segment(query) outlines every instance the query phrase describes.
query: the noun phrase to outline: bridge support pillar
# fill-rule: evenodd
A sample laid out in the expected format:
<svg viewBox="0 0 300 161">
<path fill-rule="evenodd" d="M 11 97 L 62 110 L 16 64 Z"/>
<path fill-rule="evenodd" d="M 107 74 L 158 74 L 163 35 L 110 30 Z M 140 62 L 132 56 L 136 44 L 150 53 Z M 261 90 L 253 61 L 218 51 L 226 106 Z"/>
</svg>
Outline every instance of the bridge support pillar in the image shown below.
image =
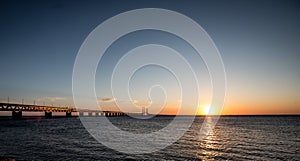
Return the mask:
<svg viewBox="0 0 300 161">
<path fill-rule="evenodd" d="M 68 111 L 67 113 L 66 111 L 66 117 L 71 117 L 72 116 L 72 112 Z"/>
<path fill-rule="evenodd" d="M 79 116 L 81 117 L 84 116 L 84 112 L 79 112 Z"/>
<path fill-rule="evenodd" d="M 22 111 L 12 111 L 12 119 L 21 119 L 22 117 Z"/>
<path fill-rule="evenodd" d="M 45 114 L 45 118 L 52 118 L 52 112 L 48 111 L 46 111 Z"/>
</svg>

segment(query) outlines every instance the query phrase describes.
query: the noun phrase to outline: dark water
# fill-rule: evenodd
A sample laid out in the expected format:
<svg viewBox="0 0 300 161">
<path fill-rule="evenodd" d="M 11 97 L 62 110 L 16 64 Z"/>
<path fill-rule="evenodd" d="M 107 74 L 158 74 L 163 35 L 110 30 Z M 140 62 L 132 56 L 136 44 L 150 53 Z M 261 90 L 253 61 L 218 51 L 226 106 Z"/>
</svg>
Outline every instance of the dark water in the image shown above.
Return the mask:
<svg viewBox="0 0 300 161">
<path fill-rule="evenodd" d="M 0 119 L 0 156 L 5 156 L 22 160 L 92 160 L 141 159 L 164 160 L 192 160 L 196 159 L 209 160 L 300 160 L 300 116 L 278 116 L 276 117 L 221 117 L 214 129 L 205 139 L 199 140 L 198 133 L 204 118 L 200 117 L 196 118 L 194 123 L 190 129 L 180 140 L 162 150 L 150 154 L 136 155 L 129 155 L 118 152 L 108 148 L 97 142 L 85 129 L 78 118 L 36 119 L 14 120 Z M 172 119 L 172 117 L 157 117 L 148 122 L 144 120 L 147 126 L 140 126 L 141 122 L 127 117 L 116 117 L 110 119 L 113 123 L 123 129 L 128 129 L 128 131 L 142 131 L 147 132 L 154 131 L 168 124 Z"/>
</svg>

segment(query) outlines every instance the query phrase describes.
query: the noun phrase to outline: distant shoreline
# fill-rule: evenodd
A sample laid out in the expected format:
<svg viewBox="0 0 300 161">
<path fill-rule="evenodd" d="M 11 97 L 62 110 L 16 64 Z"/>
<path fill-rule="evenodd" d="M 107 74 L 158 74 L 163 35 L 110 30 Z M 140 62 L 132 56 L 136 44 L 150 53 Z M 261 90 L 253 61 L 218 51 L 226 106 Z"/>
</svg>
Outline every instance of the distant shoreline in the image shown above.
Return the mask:
<svg viewBox="0 0 300 161">
<path fill-rule="evenodd" d="M 300 114 L 268 114 L 260 115 L 262 114 L 258 114 L 256 115 L 208 115 L 207 117 L 241 117 L 300 117 Z M 47 119 L 51 119 L 51 118 L 47 118 L 44 116 L 23 116 L 22 119 L 33 119 L 40 118 Z M 178 115 L 178 117 L 206 117 L 206 115 L 195 115 L 197 116 L 189 115 Z M 177 115 L 156 115 L 152 117 L 174 117 Z M 12 116 L 0 116 L 0 119 L 11 119 Z M 52 118 L 67 118 L 66 116 L 52 116 Z M 67 117 L 69 118 L 80 117 L 76 115 L 75 116 Z M 83 116 L 86 117 L 98 117 L 100 116 Z M 122 116 L 125 117 L 130 117 L 128 116 Z M 99 117 L 103 117 L 104 116 L 102 116 Z M 113 118 L 111 117 L 110 117 L 108 118 Z M 119 115 L 118 117 L 120 117 Z"/>
</svg>

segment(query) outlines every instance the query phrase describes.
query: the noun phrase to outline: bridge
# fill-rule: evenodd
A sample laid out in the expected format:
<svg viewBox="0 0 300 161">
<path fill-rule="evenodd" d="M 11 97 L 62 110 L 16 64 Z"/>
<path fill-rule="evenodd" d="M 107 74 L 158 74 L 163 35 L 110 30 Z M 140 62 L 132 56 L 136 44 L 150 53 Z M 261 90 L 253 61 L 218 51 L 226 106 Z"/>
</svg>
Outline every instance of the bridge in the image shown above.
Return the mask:
<svg viewBox="0 0 300 161">
<path fill-rule="evenodd" d="M 52 118 L 52 112 L 64 112 L 67 114 L 64 116 L 68 117 L 72 117 L 72 112 L 78 112 L 79 114 L 79 116 L 104 116 L 108 117 L 115 116 L 125 116 L 126 114 L 122 112 L 118 111 L 103 111 L 83 110 L 77 110 L 76 108 L 66 107 L 61 107 L 34 105 L 19 104 L 7 103 L 0 103 L 0 111 L 12 111 L 12 118 L 15 119 L 21 119 L 22 117 L 22 113 L 23 111 L 36 112 L 45 112 L 45 115 L 43 115 L 47 118 Z"/>
</svg>

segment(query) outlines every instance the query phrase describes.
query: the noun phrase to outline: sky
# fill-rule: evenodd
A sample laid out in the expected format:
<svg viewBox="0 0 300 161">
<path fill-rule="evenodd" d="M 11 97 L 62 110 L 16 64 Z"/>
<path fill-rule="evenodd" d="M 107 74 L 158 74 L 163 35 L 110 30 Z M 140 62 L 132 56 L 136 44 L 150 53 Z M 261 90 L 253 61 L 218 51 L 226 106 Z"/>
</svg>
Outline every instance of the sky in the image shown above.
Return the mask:
<svg viewBox="0 0 300 161">
<path fill-rule="evenodd" d="M 73 1 L 69 0 L 33 1 L 11 1 L 1 0 L 0 5 L 0 55 L 1 59 L 0 68 L 1 79 L 0 84 L 0 102 L 7 102 L 8 96 L 10 102 L 19 103 L 24 99 L 25 104 L 41 104 L 61 106 L 67 105 L 72 106 L 72 75 L 74 63 L 80 46 L 92 30 L 104 21 L 116 15 L 129 10 L 143 8 L 162 8 L 172 10 L 186 15 L 202 26 L 216 44 L 224 64 L 227 80 L 227 88 L 224 108 L 221 114 L 300 114 L 300 45 L 300 5 L 299 1 L 286 0 L 264 1 L 253 0 L 205 1 L 155 1 L 151 0 L 139 1 Z M 133 99 L 114 98 L 110 90 L 110 77 L 114 67 L 119 59 L 127 52 L 135 47 L 151 43 L 163 44 L 175 49 L 190 63 L 200 81 L 199 103 L 199 114 L 203 114 L 209 103 L 212 93 L 209 77 L 205 64 L 200 58 L 196 58 L 193 49 L 183 40 L 173 35 L 159 31 L 148 30 L 135 32 L 122 37 L 111 45 L 103 57 L 97 69 L 96 80 L 96 92 L 101 106 L 105 109 L 116 109 L 115 100 L 123 102 L 122 106 L 132 107 L 132 103 L 138 106 L 149 106 L 148 89 L 155 84 L 163 85 L 168 97 L 164 98 L 163 90 L 156 88 L 151 92 L 152 104 L 149 112 L 159 112 L 165 114 L 172 114 L 176 113 L 180 99 L 179 86 L 173 74 L 158 66 L 146 66 L 137 71 L 130 84 L 130 93 Z M 183 104 L 186 113 L 190 114 L 190 104 Z M 163 103 L 167 103 L 163 107 L 159 107 Z"/>
</svg>

